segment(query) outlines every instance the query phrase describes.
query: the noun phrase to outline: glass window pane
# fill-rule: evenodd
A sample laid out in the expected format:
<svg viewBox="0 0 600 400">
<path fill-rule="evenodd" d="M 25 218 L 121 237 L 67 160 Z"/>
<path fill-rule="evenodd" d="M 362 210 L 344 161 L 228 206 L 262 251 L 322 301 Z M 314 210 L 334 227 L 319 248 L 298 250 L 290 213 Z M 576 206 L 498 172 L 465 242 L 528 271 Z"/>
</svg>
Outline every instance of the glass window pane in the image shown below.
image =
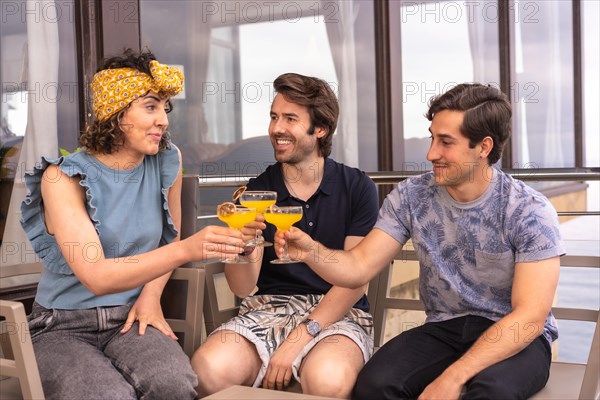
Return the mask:
<svg viewBox="0 0 600 400">
<path fill-rule="evenodd" d="M 243 132 L 244 138 L 263 135 L 267 132 L 269 121 L 268 117 L 273 96 L 273 79 L 281 74 L 292 71 L 305 75 L 320 77 L 330 84 L 334 91 L 339 95 L 337 86 L 338 80 L 325 25 L 324 23 L 315 23 L 314 17 L 304 17 L 291 24 L 286 20 L 240 25 L 240 65 L 243 100 L 242 104 Z"/>
<path fill-rule="evenodd" d="M 330 83 L 339 97 L 341 110 L 332 157 L 338 161 L 367 170 L 377 170 L 376 127 L 375 67 L 372 0 L 255 2 L 233 1 L 214 2 L 204 1 L 158 1 L 142 0 L 140 4 L 141 46 L 150 48 L 161 62 L 184 66 L 186 77 L 186 97 L 174 101 L 175 110 L 170 116 L 170 130 L 174 141 L 182 150 L 186 172 L 206 175 L 239 176 L 258 173 L 275 160 L 267 135 L 270 105 L 273 98 L 272 82 L 280 73 L 293 72 L 320 77 Z"/>
<path fill-rule="evenodd" d="M 513 158 L 516 168 L 530 168 L 571 167 L 575 166 L 574 135 L 574 122 L 572 6 L 572 1 L 515 1 L 513 13 L 514 35 L 514 72 L 512 77 L 511 88 L 514 103 L 513 140 Z"/>
<path fill-rule="evenodd" d="M 553 355 L 555 353 L 556 361 L 563 362 L 584 364 L 588 361 L 590 349 L 594 334 L 595 326 L 595 322 L 564 320 L 557 320 L 560 337 L 553 344 Z"/>
<path fill-rule="evenodd" d="M 498 48 L 497 7 L 494 2 L 417 1 L 403 2 L 395 11 L 393 24 L 400 24 L 402 83 L 394 90 L 401 90 L 401 103 L 393 105 L 394 109 L 402 108 L 403 126 L 394 126 L 394 141 L 402 151 L 395 151 L 394 169 L 410 169 L 415 166 L 420 169 L 425 169 L 425 158 L 429 143 L 429 121 L 423 116 L 427 109 L 427 103 L 432 96 L 442 93 L 459 83 L 475 81 L 499 86 L 499 52 Z M 391 40 L 398 42 L 397 36 Z"/>
<path fill-rule="evenodd" d="M 598 289 L 600 285 L 600 271 L 596 268 L 581 268 L 567 267 L 561 269 L 560 278 L 556 296 L 557 300 L 557 306 L 579 308 L 596 309 L 600 308 L 600 301 Z M 559 320 L 558 356 L 559 361 L 584 363 L 587 361 L 595 327 L 595 323 L 591 322 Z M 596 239 L 596 249 L 599 244 Z"/>
<path fill-rule="evenodd" d="M 206 138 L 209 143 L 231 144 L 239 138 L 241 131 L 239 111 L 241 105 L 239 99 L 239 88 L 235 87 L 238 40 L 238 28 L 233 26 L 215 28 L 211 30 L 210 47 L 210 55 L 208 62 L 206 81 L 202 83 L 203 91 L 202 100 L 205 106 L 207 127 Z M 185 143 L 186 137 L 180 137 L 181 142 Z M 228 38 L 225 41 L 219 38 Z"/>
</svg>

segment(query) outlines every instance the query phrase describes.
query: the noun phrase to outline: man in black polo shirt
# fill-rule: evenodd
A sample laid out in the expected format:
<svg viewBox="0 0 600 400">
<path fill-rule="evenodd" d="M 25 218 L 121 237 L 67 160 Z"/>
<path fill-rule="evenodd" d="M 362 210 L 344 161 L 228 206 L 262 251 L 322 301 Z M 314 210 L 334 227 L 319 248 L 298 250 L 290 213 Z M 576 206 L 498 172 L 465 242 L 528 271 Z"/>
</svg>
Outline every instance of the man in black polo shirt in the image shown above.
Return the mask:
<svg viewBox="0 0 600 400">
<path fill-rule="evenodd" d="M 331 397 L 349 397 L 358 372 L 373 352 L 372 323 L 364 288 L 346 289 L 331 285 L 314 273 L 304 263 L 270 264 L 276 256 L 272 246 L 255 249 L 250 264 L 226 264 L 225 273 L 232 291 L 243 300 L 239 315 L 217 329 L 193 356 L 192 365 L 199 377 L 199 395 L 206 395 L 236 384 L 283 390 L 293 378 L 300 381 L 303 393 Z M 378 203 L 375 185 L 362 171 L 342 165 L 329 158 L 339 111 L 337 99 L 328 84 L 320 79 L 289 73 L 277 78 L 274 83 L 276 94 L 270 112 L 269 134 L 277 162 L 247 185 L 247 190 L 269 190 L 277 192 L 277 206 L 303 206 L 302 220 L 294 225 L 331 249 L 350 249 L 360 242 L 375 224 L 378 213 Z M 249 236 L 258 228 L 263 229 L 266 240 L 272 240 L 276 228 L 260 217 L 244 229 Z M 256 285 L 258 291 L 250 297 Z"/>
</svg>

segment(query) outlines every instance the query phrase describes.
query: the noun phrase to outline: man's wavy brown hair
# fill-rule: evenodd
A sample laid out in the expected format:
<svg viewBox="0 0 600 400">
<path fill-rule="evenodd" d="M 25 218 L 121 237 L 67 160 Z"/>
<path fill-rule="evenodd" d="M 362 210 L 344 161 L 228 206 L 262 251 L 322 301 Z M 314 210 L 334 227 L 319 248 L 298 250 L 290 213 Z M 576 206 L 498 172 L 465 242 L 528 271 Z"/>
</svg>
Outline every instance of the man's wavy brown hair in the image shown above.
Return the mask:
<svg viewBox="0 0 600 400">
<path fill-rule="evenodd" d="M 493 141 L 493 146 L 488 156 L 488 162 L 490 166 L 500 160 L 504 146 L 511 134 L 511 119 L 512 113 L 510 101 L 507 96 L 498 89 L 490 85 L 485 85 L 478 83 L 464 83 L 456 86 L 445 93 L 431 98 L 429 102 L 429 109 L 425 116 L 431 122 L 435 115 L 444 110 L 459 111 L 464 112 L 463 121 L 459 131 L 469 140 L 469 147 L 473 148 L 487 136 L 491 137 Z"/>
<path fill-rule="evenodd" d="M 323 157 L 328 157 L 332 150 L 332 145 L 333 135 L 337 125 L 339 113 L 339 104 L 336 96 L 328 83 L 321 79 L 302 75 L 294 73 L 286 73 L 279 76 L 274 82 L 274 87 L 275 91 L 283 96 L 286 100 L 299 105 L 307 107 L 311 120 L 311 125 L 308 131 L 310 135 L 314 134 L 315 127 L 319 127 L 325 129 L 328 133 L 323 137 L 318 139 L 319 149 L 319 154 Z"/>
</svg>

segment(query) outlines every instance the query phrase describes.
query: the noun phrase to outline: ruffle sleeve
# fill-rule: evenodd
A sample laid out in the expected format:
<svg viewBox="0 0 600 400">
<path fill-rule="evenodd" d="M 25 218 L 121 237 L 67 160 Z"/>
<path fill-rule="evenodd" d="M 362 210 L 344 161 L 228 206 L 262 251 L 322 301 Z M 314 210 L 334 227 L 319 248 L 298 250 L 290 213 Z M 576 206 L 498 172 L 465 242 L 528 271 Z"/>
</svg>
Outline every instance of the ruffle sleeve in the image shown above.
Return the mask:
<svg viewBox="0 0 600 400">
<path fill-rule="evenodd" d="M 172 242 L 178 234 L 178 230 L 173 221 L 168 202 L 168 191 L 173 185 L 178 175 L 180 167 L 180 163 L 179 152 L 176 146 L 170 141 L 168 147 L 165 151 L 159 153 L 161 180 L 161 188 L 163 204 L 163 217 L 164 221 L 161 242 L 163 244 Z"/>
<path fill-rule="evenodd" d="M 57 165 L 61 165 L 64 160 L 64 156 L 57 159 L 50 159 L 42 157 L 41 162 L 35 165 L 33 171 L 26 173 L 24 177 L 27 191 L 26 197 L 21 204 L 21 218 L 20 222 L 34 250 L 47 270 L 64 275 L 72 275 L 73 273 L 63 256 L 57 243 L 54 236 L 50 235 L 47 231 L 44 219 L 44 213 L 41 190 L 41 184 L 44 172 L 50 164 Z"/>
</svg>

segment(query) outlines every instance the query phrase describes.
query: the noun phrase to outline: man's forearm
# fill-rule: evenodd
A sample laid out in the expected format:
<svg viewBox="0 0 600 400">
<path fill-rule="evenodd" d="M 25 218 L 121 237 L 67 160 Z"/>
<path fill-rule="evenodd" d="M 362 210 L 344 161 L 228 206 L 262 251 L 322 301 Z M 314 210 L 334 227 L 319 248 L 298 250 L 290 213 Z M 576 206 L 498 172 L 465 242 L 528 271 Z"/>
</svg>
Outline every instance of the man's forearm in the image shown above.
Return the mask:
<svg viewBox="0 0 600 400">
<path fill-rule="evenodd" d="M 299 255 L 301 260 L 307 264 L 312 269 L 325 280 L 335 285 L 353 289 L 360 288 L 366 283 L 362 281 L 362 275 L 355 273 L 349 273 L 349 266 L 358 265 L 352 252 L 341 250 L 330 249 L 315 240 L 310 249 Z"/>
<path fill-rule="evenodd" d="M 245 264 L 225 264 L 224 270 L 227 282 L 231 290 L 237 297 L 244 298 L 251 294 L 255 287 L 257 282 L 261 267 L 264 251 L 264 247 L 256 247 L 247 257 L 249 263 Z"/>
</svg>

